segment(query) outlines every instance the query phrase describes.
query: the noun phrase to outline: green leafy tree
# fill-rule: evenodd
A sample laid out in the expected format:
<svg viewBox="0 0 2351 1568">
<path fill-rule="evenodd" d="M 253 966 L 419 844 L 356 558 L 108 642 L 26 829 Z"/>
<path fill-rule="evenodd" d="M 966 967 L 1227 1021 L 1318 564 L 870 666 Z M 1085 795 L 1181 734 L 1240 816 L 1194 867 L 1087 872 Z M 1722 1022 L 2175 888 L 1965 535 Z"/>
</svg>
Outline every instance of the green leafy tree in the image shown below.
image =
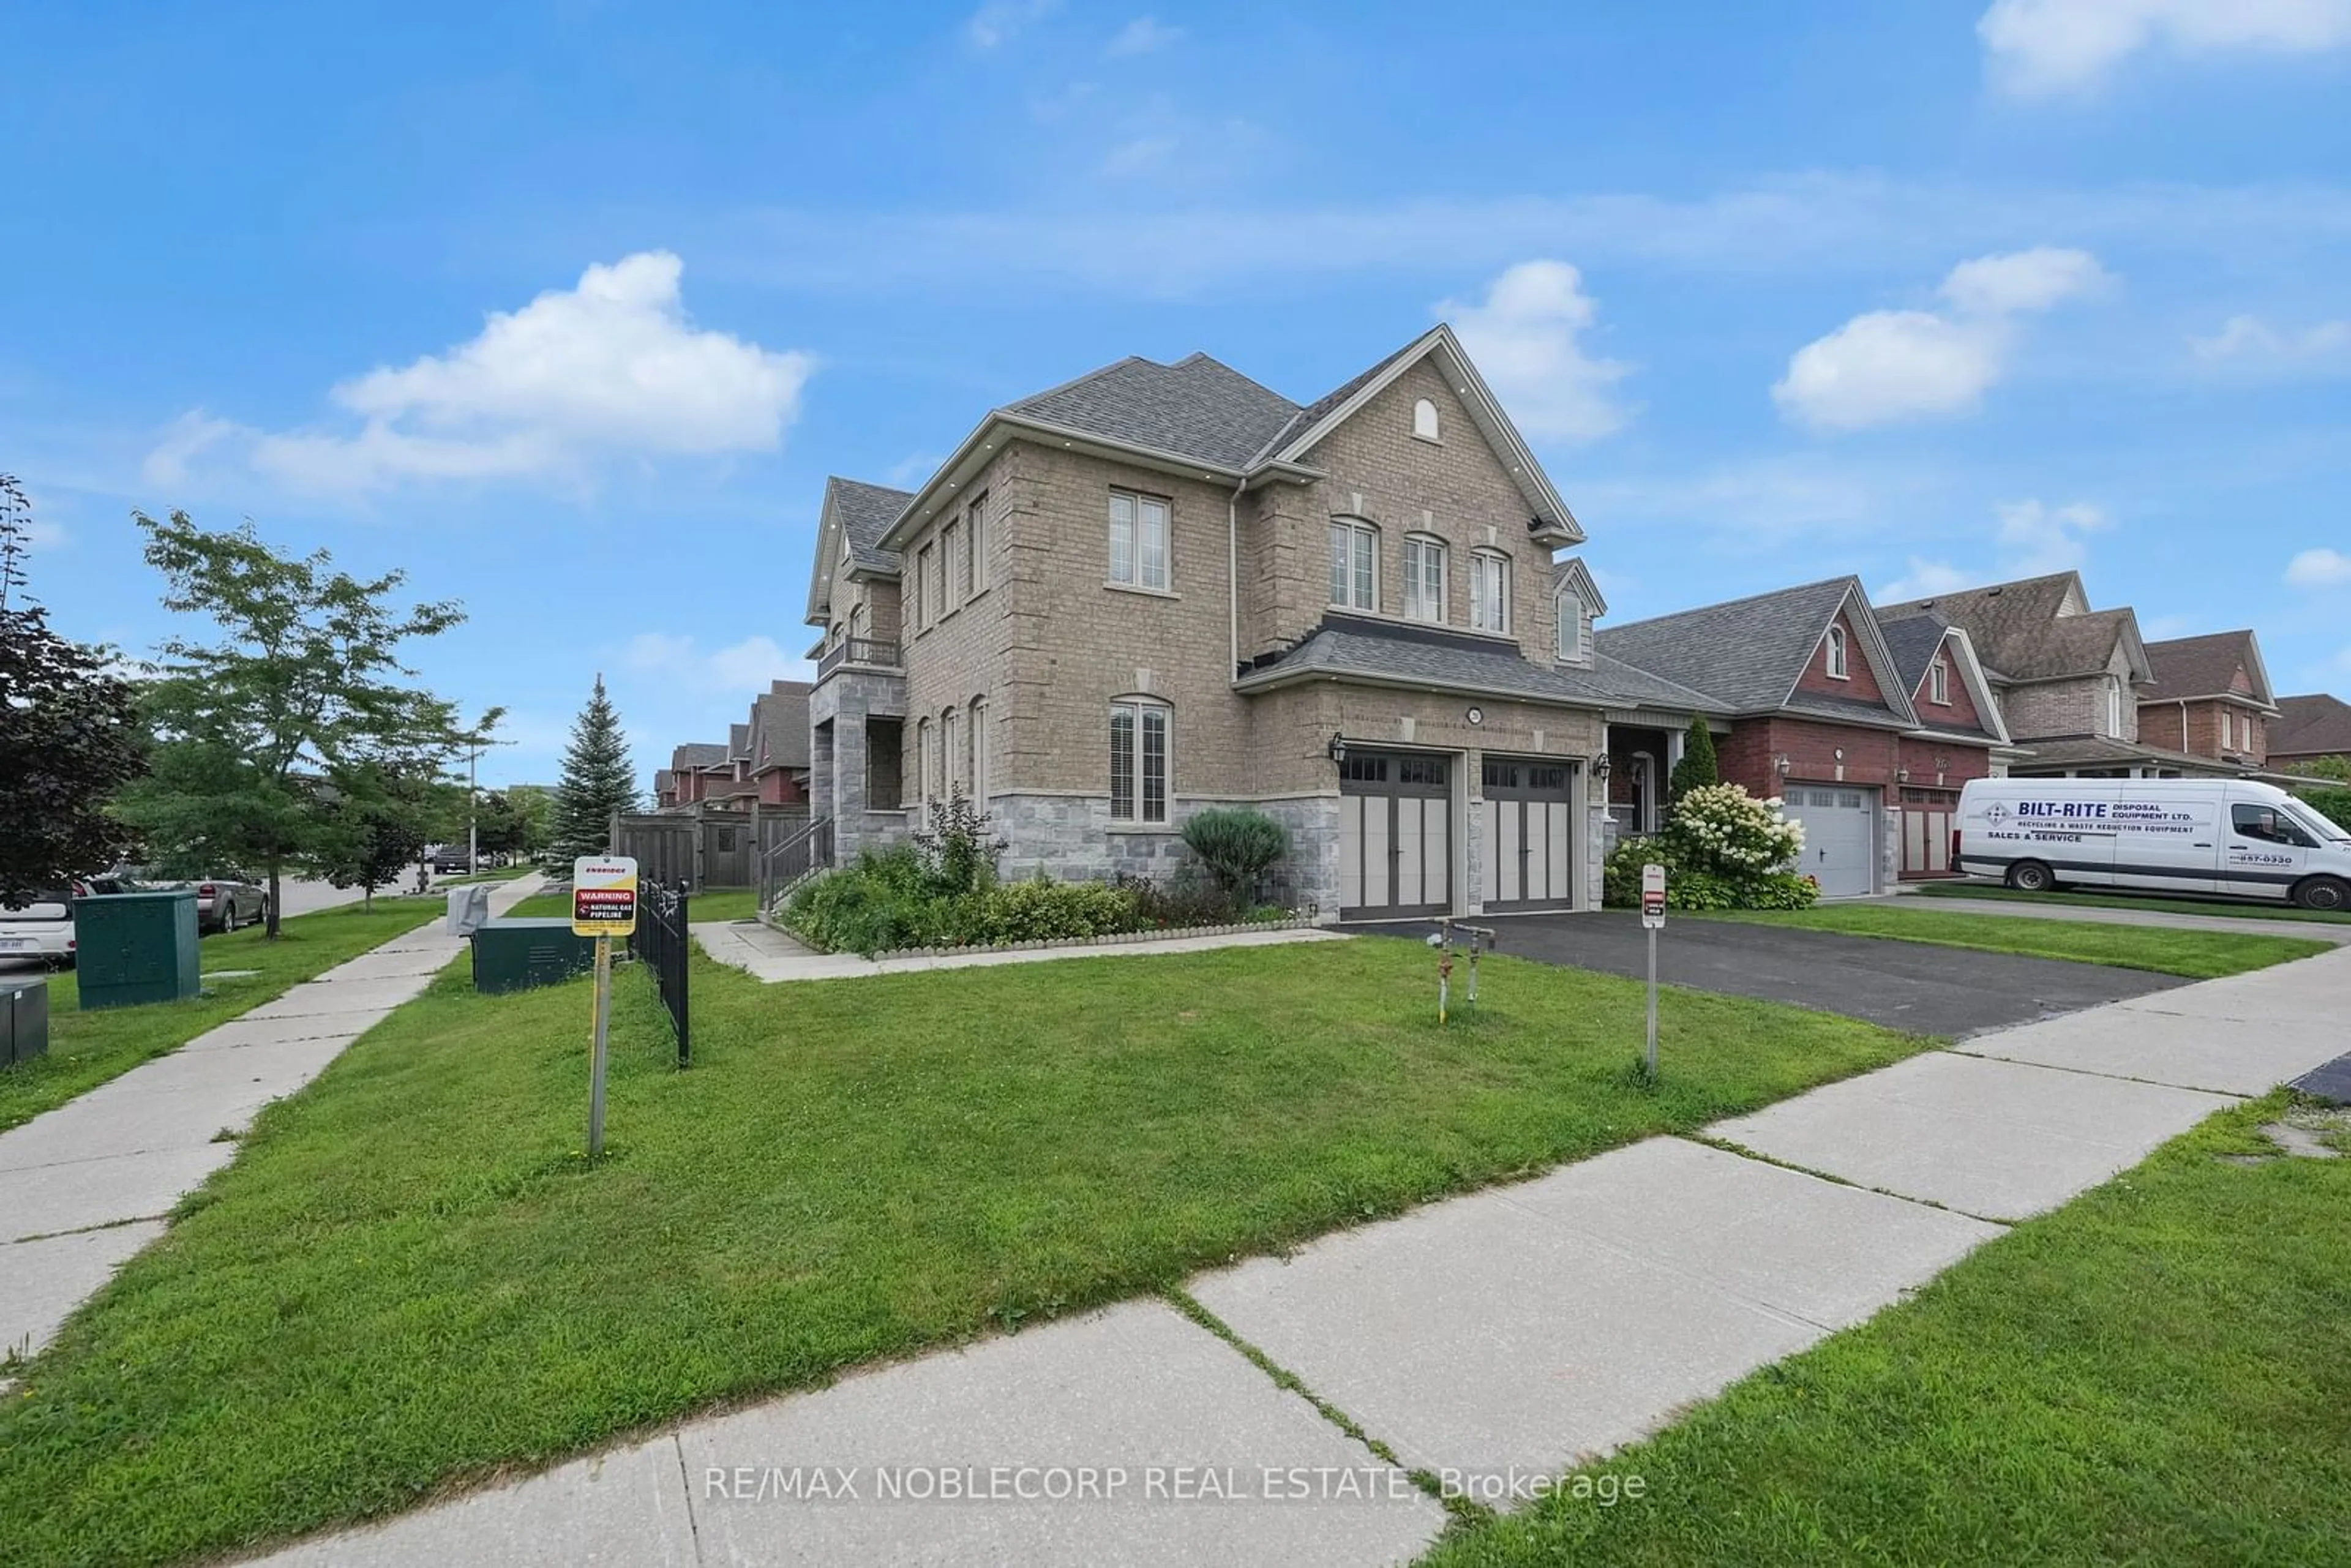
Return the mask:
<svg viewBox="0 0 2351 1568">
<path fill-rule="evenodd" d="M 314 812 L 316 831 L 304 858 L 308 869 L 338 888 L 360 888 L 370 908 L 375 888 L 393 883 L 421 857 L 434 821 L 447 814 L 459 789 L 441 778 L 437 768 L 365 759 L 337 768 L 318 789 Z"/>
<path fill-rule="evenodd" d="M 633 768 L 620 722 L 599 673 L 589 701 L 576 719 L 563 757 L 561 776 L 555 791 L 549 856 L 554 866 L 566 870 L 575 858 L 608 852 L 611 841 L 611 817 L 633 809 L 638 800 Z"/>
<path fill-rule="evenodd" d="M 0 905 L 112 864 L 127 844 L 128 829 L 105 810 L 108 799 L 143 769 L 144 747 L 133 685 L 110 672 L 104 651 L 75 643 L 50 632 L 43 607 L 25 596 L 24 561 L 31 523 L 31 505 L 15 477 L 0 474 Z"/>
<path fill-rule="evenodd" d="M 1261 813 L 1243 808 L 1207 808 L 1186 819 L 1181 835 L 1185 842 L 1202 862 L 1228 897 L 1237 903 L 1252 898 L 1259 880 L 1287 851 L 1287 833 L 1280 824 Z"/>
<path fill-rule="evenodd" d="M 1671 804 L 1677 805 L 1692 789 L 1705 788 L 1719 782 L 1719 762 L 1710 730 L 1702 716 L 1693 715 L 1687 736 L 1682 758 L 1675 764 L 1668 780 L 1668 798 Z"/>
<path fill-rule="evenodd" d="M 334 569 L 326 550 L 292 558 L 263 542 L 249 523 L 231 531 L 207 531 L 177 510 L 165 522 L 133 513 L 146 538 L 143 556 L 164 578 L 166 609 L 211 618 L 221 636 L 208 644 L 174 637 L 160 647 L 159 674 L 143 692 L 142 707 L 156 737 L 152 772 L 122 795 L 117 810 L 145 836 L 152 858 L 172 873 L 194 875 L 236 872 L 261 877 L 269 888 L 267 935 L 278 933 L 282 873 L 326 860 L 333 813 L 324 789 L 339 772 L 370 764 L 437 771 L 465 740 L 452 705 L 411 684 L 415 674 L 400 662 L 402 644 L 444 632 L 465 618 L 453 602 L 425 602 L 397 612 L 389 601 L 406 579 L 402 571 L 363 580 Z"/>
</svg>

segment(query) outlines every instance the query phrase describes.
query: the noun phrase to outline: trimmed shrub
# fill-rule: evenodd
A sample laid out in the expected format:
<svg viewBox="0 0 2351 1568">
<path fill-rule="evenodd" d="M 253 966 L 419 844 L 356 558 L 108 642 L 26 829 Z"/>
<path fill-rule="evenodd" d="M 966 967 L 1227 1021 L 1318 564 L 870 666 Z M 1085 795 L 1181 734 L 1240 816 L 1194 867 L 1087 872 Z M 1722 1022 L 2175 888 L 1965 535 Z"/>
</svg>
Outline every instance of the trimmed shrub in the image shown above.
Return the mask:
<svg viewBox="0 0 2351 1568">
<path fill-rule="evenodd" d="M 1691 790 L 1715 785 L 1719 781 L 1718 757 L 1708 727 L 1702 716 L 1693 715 L 1686 738 L 1683 758 L 1674 766 L 1668 780 L 1668 803 L 1677 807 Z"/>
<path fill-rule="evenodd" d="M 1058 883 L 1040 878 L 999 885 L 980 895 L 975 928 L 963 939 L 975 944 L 1020 941 L 1076 939 L 1141 928 L 1131 894 L 1102 882 Z"/>
<path fill-rule="evenodd" d="M 1801 908 L 1817 899 L 1817 885 L 1788 870 L 1803 845 L 1801 826 L 1784 820 L 1777 799 L 1758 800 L 1735 783 L 1695 787 L 1684 796 L 1660 835 L 1624 841 L 1610 855 L 1604 870 L 1604 903 L 1617 907 L 1638 906 L 1641 867 L 1651 861 L 1667 866 L 1667 906 L 1689 910 Z"/>
<path fill-rule="evenodd" d="M 1243 809 L 1212 808 L 1197 811 L 1186 821 L 1181 831 L 1184 841 L 1207 868 L 1230 900 L 1236 903 L 1250 895 L 1259 877 L 1281 858 L 1287 850 L 1287 832 L 1278 822 L 1257 811 Z"/>
</svg>

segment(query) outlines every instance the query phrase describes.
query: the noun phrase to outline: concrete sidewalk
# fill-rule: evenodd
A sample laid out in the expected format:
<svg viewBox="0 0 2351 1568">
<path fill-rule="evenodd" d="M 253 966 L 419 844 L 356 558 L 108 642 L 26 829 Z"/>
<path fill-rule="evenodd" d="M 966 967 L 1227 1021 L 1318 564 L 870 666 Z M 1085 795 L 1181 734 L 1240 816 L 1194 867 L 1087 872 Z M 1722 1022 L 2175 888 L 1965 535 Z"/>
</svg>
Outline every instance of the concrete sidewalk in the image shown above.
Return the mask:
<svg viewBox="0 0 2351 1568">
<path fill-rule="evenodd" d="M 240 1134 L 262 1106 L 305 1085 L 357 1037 L 416 994 L 465 946 L 434 922 L 336 967 L 188 1042 L 0 1135 L 0 1352 L 37 1350 L 118 1265 L 163 1233 L 164 1217 L 182 1197 L 235 1156 Z M 501 885 L 491 894 L 492 911 L 501 914 L 537 889 L 536 874 Z"/>
<path fill-rule="evenodd" d="M 1479 1500 L 1512 1507 L 1511 1487 L 1612 1452 L 1753 1371 L 1874 1314 L 2022 1218 L 2111 1177 L 2216 1109 L 2335 1054 L 2334 1015 L 2351 983 L 2351 951 L 2179 989 L 1979 1039 L 1801 1096 L 1709 1131 L 1783 1165 L 1687 1139 L 1660 1138 L 1195 1279 L 1188 1293 L 1229 1330 L 1400 1457 Z M 834 1386 L 726 1414 L 367 1529 L 313 1538 L 269 1560 L 290 1564 L 579 1563 L 1364 1563 L 1409 1561 L 1444 1527 L 1439 1506 L 1223 1338 L 1166 1304 L 1144 1300 L 848 1378 Z"/>
<path fill-rule="evenodd" d="M 873 959 L 852 954 L 816 953 L 788 934 L 756 920 L 694 924 L 690 932 L 714 959 L 745 970 L 766 984 L 1090 957 L 1194 952 L 1230 946 L 1257 946 L 1340 939 L 1341 934 L 1320 926 L 1232 931 L 1196 936 L 1138 936 L 1134 940 L 1029 948 L 955 952 Z"/>
</svg>

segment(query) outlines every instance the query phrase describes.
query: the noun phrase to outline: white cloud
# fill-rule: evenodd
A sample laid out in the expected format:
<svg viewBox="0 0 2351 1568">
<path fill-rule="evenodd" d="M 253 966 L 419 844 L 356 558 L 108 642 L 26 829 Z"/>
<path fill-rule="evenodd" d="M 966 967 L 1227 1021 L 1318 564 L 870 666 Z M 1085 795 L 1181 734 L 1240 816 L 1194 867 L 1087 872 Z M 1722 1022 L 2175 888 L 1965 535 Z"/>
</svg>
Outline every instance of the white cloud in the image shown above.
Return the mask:
<svg viewBox="0 0 2351 1568">
<path fill-rule="evenodd" d="M 1977 23 L 1991 74 L 2002 88 L 2020 96 L 2051 95 L 2093 88 L 2117 64 L 2136 53 L 2159 47 L 2184 58 L 2225 52 L 2314 53 L 2351 44 L 2351 0 L 1996 0 Z"/>
<path fill-rule="evenodd" d="M 2108 278 L 2093 256 L 2079 250 L 2038 247 L 1976 258 L 1955 266 L 1939 287 L 1948 311 L 1884 310 L 1865 313 L 1796 351 L 1771 394 L 1785 414 L 1817 430 L 1836 431 L 1972 412 L 2002 373 L 2014 340 L 2013 319 L 2095 290 Z"/>
<path fill-rule="evenodd" d="M 1612 388 L 1633 369 L 1629 364 L 1588 357 L 1579 339 L 1596 319 L 1596 303 L 1583 290 L 1581 272 L 1569 263 L 1544 259 L 1514 264 L 1495 279 L 1481 305 L 1446 300 L 1437 307 L 1437 314 L 1451 319 L 1463 346 L 1521 431 L 1531 438 L 1582 442 L 1604 437 L 1622 428 L 1630 415 L 1612 395 Z"/>
<path fill-rule="evenodd" d="M 1910 557 L 1905 576 L 1882 587 L 1875 597 L 1883 603 L 1942 594 L 1995 580 L 2039 576 L 2082 568 L 2088 559 L 2086 535 L 2111 528 L 2113 519 L 2100 507 L 2082 501 L 2053 507 L 2035 498 L 1994 505 L 1995 564 L 1986 569 L 1966 569 L 1949 561 Z"/>
<path fill-rule="evenodd" d="M 1109 57 L 1125 57 L 1155 52 L 1172 45 L 1183 37 L 1183 28 L 1160 24 L 1154 16 L 1145 14 L 1132 20 L 1111 40 L 1104 51 Z"/>
<path fill-rule="evenodd" d="M 758 633 L 729 645 L 705 652 L 693 636 L 653 632 L 636 634 L 624 650 L 623 660 L 630 670 L 693 690 L 741 694 L 745 702 L 767 689 L 770 681 L 805 675 L 808 663 L 780 647 L 771 637 Z"/>
<path fill-rule="evenodd" d="M 1059 0 L 988 0 L 967 22 L 964 33 L 972 46 L 984 50 L 994 50 L 1058 9 Z"/>
<path fill-rule="evenodd" d="M 794 417 L 813 362 L 805 353 L 771 351 L 732 335 L 694 327 L 683 308 L 680 258 L 667 252 L 646 252 L 588 268 L 574 289 L 549 291 L 517 311 L 491 313 L 480 335 L 440 355 L 427 355 L 402 368 L 382 367 L 333 389 L 333 400 L 364 422 L 355 434 L 312 431 L 246 434 L 253 466 L 298 489 L 353 493 L 414 479 L 547 478 L 579 475 L 613 457 L 705 457 L 775 449 Z M 222 442 L 235 428 L 199 413 L 184 416 L 149 457 L 149 476 L 162 483 L 183 476 L 193 455 Z"/>
<path fill-rule="evenodd" d="M 2241 314 L 2231 317 L 2214 336 L 2189 339 L 2191 349 L 2199 360 L 2258 369 L 2282 371 L 2351 368 L 2351 319 L 2329 320 L 2301 329 L 2276 329 L 2253 315 Z"/>
<path fill-rule="evenodd" d="M 2351 557 L 2331 548 L 2320 547 L 2301 551 L 2293 558 L 2284 573 L 2284 580 L 2291 585 L 2305 588 L 2331 587 L 2351 584 Z"/>
<path fill-rule="evenodd" d="M 229 421 L 211 417 L 200 409 L 186 412 L 168 426 L 159 443 L 142 462 L 142 476 L 151 486 L 174 486 L 186 481 L 193 460 L 221 443 L 241 434 L 240 427 Z"/>
</svg>

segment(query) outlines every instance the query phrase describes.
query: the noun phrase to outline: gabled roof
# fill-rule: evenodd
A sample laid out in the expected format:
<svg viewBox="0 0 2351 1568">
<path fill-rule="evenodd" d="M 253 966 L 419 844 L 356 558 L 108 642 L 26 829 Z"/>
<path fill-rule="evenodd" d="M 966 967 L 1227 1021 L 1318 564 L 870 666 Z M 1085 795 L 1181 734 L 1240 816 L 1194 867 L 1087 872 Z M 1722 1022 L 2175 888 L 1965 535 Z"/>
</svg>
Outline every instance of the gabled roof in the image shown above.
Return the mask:
<svg viewBox="0 0 2351 1568">
<path fill-rule="evenodd" d="M 1580 557 L 1572 557 L 1556 563 L 1552 580 L 1552 593 L 1555 599 L 1564 591 L 1573 589 L 1583 602 L 1588 614 L 1597 617 L 1606 614 L 1607 606 L 1589 569 Z"/>
<path fill-rule="evenodd" d="M 2090 611 L 2078 572 L 2066 571 L 1879 607 L 1881 620 L 1896 620 L 1928 611 L 1966 630 L 1990 673 L 2010 681 L 2046 680 L 2104 674 L 2120 643 L 2125 648 L 2137 681 L 2148 679 L 2147 656 L 2132 610 Z"/>
<path fill-rule="evenodd" d="M 1000 440 L 1049 438 L 1238 487 L 1282 478 L 1300 480 L 1321 476 L 1306 461 L 1322 439 L 1412 366 L 1437 360 L 1485 438 L 1506 464 L 1529 508 L 1529 530 L 1541 543 L 1562 545 L 1582 542 L 1583 533 L 1450 329 L 1440 324 L 1311 404 L 1301 406 L 1204 353 L 1195 353 L 1169 365 L 1133 356 L 990 412 L 915 495 L 904 500 L 875 548 L 892 548 L 935 510 L 925 502 L 950 492 L 977 471 Z M 820 601 L 812 588 L 811 620 Z"/>
<path fill-rule="evenodd" d="M 726 745 L 715 743 L 684 743 L 674 748 L 672 768 L 678 772 L 726 766 L 728 761 L 728 749 Z"/>
<path fill-rule="evenodd" d="M 1918 722 L 1858 580 L 1848 575 L 1600 631 L 1595 638 L 1601 653 L 1714 696 L 1735 713 L 1802 712 L 1841 722 L 1898 722 L 1907 728 Z M 1862 643 L 1859 652 L 1875 671 L 1886 699 L 1882 705 L 1797 691 L 1797 685 L 1837 614 L 1846 610 Z"/>
<path fill-rule="evenodd" d="M 770 691 L 755 699 L 752 713 L 752 761 L 754 772 L 810 766 L 809 702 L 811 687 L 805 682 L 773 681 Z"/>
<path fill-rule="evenodd" d="M 748 722 L 730 725 L 726 756 L 728 761 L 749 758 L 750 754 L 750 738 L 751 727 Z"/>
<path fill-rule="evenodd" d="M 1599 655 L 1591 667 L 1539 665 L 1492 640 L 1433 627 L 1420 627 L 1332 613 L 1300 643 L 1270 663 L 1261 664 L 1237 682 L 1239 690 L 1253 691 L 1317 677 L 1346 677 L 1374 684 L 1543 701 L 1580 707 L 1615 708 L 1647 707 L 1719 715 L 1729 710 L 1699 692 Z"/>
<path fill-rule="evenodd" d="M 2006 745 L 2009 737 L 2000 706 L 1965 629 L 1950 625 L 1931 612 L 1889 620 L 1880 612 L 1878 626 L 1896 665 L 1923 731 L 1948 736 L 1981 737 Z M 1970 695 L 1979 718 L 1975 725 L 1953 723 L 1931 700 L 1931 691 L 1926 690 L 1927 674 L 1938 653 L 1948 647 L 1956 656 L 1948 663 Z"/>
<path fill-rule="evenodd" d="M 1897 618 L 1880 612 L 1880 630 L 1892 654 L 1906 690 L 1915 695 L 1925 677 L 1936 653 L 1942 647 L 1950 626 L 1939 616 L 1930 612 Z"/>
<path fill-rule="evenodd" d="M 2267 752 L 2273 757 L 2351 756 L 2351 706 L 2330 694 L 2294 695 L 2278 700 L 2279 716 L 2269 725 Z"/>
<path fill-rule="evenodd" d="M 2155 678 L 2139 695 L 2142 701 L 2167 701 L 2234 695 L 2265 706 L 2273 706 L 2273 695 L 2253 631 L 2241 630 L 2150 643 L 2145 646 Z M 2239 691 L 2234 681 L 2241 671 L 2251 690 Z"/>
<path fill-rule="evenodd" d="M 820 518 L 807 613 L 810 623 L 821 623 L 829 603 L 834 570 L 846 549 L 852 570 L 890 577 L 899 575 L 902 564 L 896 553 L 881 549 L 878 541 L 913 497 L 909 492 L 836 476 L 829 476 Z"/>
<path fill-rule="evenodd" d="M 672 768 L 661 768 L 656 770 L 654 777 L 654 793 L 658 795 L 670 789 L 674 776 Z"/>
<path fill-rule="evenodd" d="M 1218 470 L 1242 470 L 1298 413 L 1297 404 L 1204 353 L 1196 352 L 1169 366 L 1134 356 L 1008 405 L 1003 412 L 1066 430 L 1081 432 L 1112 443 L 1187 458 Z"/>
</svg>

